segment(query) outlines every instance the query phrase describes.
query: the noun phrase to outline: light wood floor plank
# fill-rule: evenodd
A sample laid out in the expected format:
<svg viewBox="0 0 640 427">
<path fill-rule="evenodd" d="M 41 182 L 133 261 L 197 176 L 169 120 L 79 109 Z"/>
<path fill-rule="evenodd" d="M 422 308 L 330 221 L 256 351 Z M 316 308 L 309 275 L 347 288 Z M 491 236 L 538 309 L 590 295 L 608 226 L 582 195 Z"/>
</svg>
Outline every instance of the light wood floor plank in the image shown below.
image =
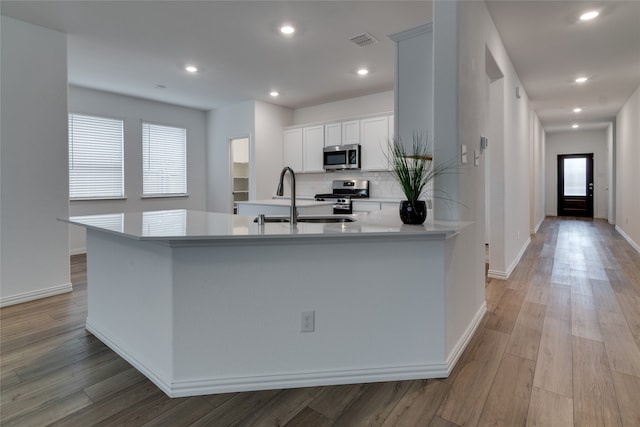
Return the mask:
<svg viewBox="0 0 640 427">
<path fill-rule="evenodd" d="M 462 366 L 457 376 L 436 415 L 446 420 L 462 425 L 476 425 L 479 419 L 490 389 L 503 356 L 508 339 L 507 334 L 487 329 L 483 333 L 482 339 L 470 351 L 474 356 Z"/>
<path fill-rule="evenodd" d="M 573 400 L 567 397 L 555 394 L 551 392 L 535 387 L 532 392 L 527 418 L 526 427 L 564 427 L 573 425 Z"/>
<path fill-rule="evenodd" d="M 594 299 L 590 296 L 572 293 L 572 335 L 598 341 L 602 341 L 602 335 Z"/>
<path fill-rule="evenodd" d="M 619 373 L 614 371 L 612 375 L 621 416 L 624 427 L 629 427 L 640 426 L 640 406 L 639 402 L 640 394 L 640 378 Z"/>
<path fill-rule="evenodd" d="M 579 426 L 622 426 L 622 423 L 618 406 L 617 397 L 603 342 L 573 336 L 573 352 L 574 414 L 574 423 Z"/>
<path fill-rule="evenodd" d="M 571 365 L 572 367 L 572 342 L 569 322 L 565 320 L 556 318 L 548 315 L 545 319 L 543 329 L 537 361 L 533 385 L 537 387 L 553 393 L 571 398 L 573 395 L 573 383 Z"/>
<path fill-rule="evenodd" d="M 529 302 L 524 302 L 521 310 L 507 345 L 506 353 L 535 361 L 537 357 L 546 309 L 545 305 Z"/>
<path fill-rule="evenodd" d="M 406 393 L 411 386 L 410 382 L 402 381 L 400 382 L 391 382 L 381 383 L 374 387 L 368 387 L 343 413 L 333 424 L 333 426 L 340 427 L 363 426 L 369 426 L 371 427 L 380 426 L 398 403 Z"/>
<path fill-rule="evenodd" d="M 435 414 L 450 386 L 440 380 L 427 380 L 425 381 L 416 381 L 398 403 L 382 425 L 382 427 L 411 427 L 428 426 Z"/>
<path fill-rule="evenodd" d="M 531 394 L 535 365 L 534 361 L 511 355 L 505 354 L 496 375 L 480 419 L 478 425 L 482 427 L 491 426 L 525 426 Z"/>
</svg>

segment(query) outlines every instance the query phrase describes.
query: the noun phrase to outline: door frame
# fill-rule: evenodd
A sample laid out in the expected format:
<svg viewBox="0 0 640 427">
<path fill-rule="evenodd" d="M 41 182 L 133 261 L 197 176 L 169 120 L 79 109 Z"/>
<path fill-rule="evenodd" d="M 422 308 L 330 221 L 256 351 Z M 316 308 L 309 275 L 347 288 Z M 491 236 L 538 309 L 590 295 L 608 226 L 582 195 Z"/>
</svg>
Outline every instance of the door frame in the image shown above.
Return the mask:
<svg viewBox="0 0 640 427">
<path fill-rule="evenodd" d="M 573 153 L 569 154 L 557 154 L 557 203 L 556 210 L 558 216 L 577 216 L 590 218 L 594 218 L 594 176 L 593 172 L 594 166 L 594 153 Z M 586 215 L 575 215 L 575 213 L 567 213 L 562 210 L 564 194 L 564 159 L 568 159 L 571 158 L 587 158 L 587 197 L 587 206 Z"/>
</svg>

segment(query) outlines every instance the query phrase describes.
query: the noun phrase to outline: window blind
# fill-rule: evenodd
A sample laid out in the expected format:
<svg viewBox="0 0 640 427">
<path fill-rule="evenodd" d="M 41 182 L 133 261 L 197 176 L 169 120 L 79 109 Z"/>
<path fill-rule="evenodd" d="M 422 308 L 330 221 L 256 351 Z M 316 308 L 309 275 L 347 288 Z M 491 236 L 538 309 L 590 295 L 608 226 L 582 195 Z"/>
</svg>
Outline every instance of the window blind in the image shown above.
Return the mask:
<svg viewBox="0 0 640 427">
<path fill-rule="evenodd" d="M 119 120 L 76 114 L 69 114 L 69 199 L 87 199 L 124 198 L 123 153 L 123 121 Z"/>
<path fill-rule="evenodd" d="M 143 123 L 142 149 L 143 153 L 143 196 L 166 196 L 187 194 L 186 143 L 186 129 L 147 123 Z"/>
</svg>

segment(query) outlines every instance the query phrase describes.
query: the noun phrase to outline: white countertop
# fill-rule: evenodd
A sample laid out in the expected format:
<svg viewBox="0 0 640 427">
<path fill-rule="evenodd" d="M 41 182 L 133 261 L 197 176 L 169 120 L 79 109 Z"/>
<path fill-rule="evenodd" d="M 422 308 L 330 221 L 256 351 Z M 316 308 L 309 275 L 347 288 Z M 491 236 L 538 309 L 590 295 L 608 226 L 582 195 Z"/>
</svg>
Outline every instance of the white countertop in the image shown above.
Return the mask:
<svg viewBox="0 0 640 427">
<path fill-rule="evenodd" d="M 389 209 L 366 214 L 349 215 L 357 221 L 348 223 L 299 223 L 292 227 L 289 223 L 267 223 L 261 226 L 253 222 L 256 216 L 248 216 L 189 210 L 177 210 L 134 212 L 69 217 L 59 219 L 65 222 L 138 240 L 161 241 L 172 243 L 194 241 L 234 241 L 272 239 L 331 238 L 389 237 L 393 236 L 447 238 L 456 234 L 469 223 L 465 222 L 447 222 L 427 220 L 423 225 L 406 225 L 401 222 L 397 210 Z"/>
</svg>

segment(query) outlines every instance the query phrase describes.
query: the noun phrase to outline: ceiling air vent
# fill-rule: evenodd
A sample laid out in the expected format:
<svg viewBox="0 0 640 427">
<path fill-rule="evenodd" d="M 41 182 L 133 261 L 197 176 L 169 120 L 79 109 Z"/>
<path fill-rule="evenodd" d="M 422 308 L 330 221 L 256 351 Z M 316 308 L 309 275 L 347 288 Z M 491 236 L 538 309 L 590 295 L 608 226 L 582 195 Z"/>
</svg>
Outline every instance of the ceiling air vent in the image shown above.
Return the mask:
<svg viewBox="0 0 640 427">
<path fill-rule="evenodd" d="M 361 47 L 364 47 L 378 42 L 378 40 L 368 33 L 363 33 L 358 35 L 357 35 L 350 38 L 350 41 L 354 42 L 356 44 Z"/>
</svg>

